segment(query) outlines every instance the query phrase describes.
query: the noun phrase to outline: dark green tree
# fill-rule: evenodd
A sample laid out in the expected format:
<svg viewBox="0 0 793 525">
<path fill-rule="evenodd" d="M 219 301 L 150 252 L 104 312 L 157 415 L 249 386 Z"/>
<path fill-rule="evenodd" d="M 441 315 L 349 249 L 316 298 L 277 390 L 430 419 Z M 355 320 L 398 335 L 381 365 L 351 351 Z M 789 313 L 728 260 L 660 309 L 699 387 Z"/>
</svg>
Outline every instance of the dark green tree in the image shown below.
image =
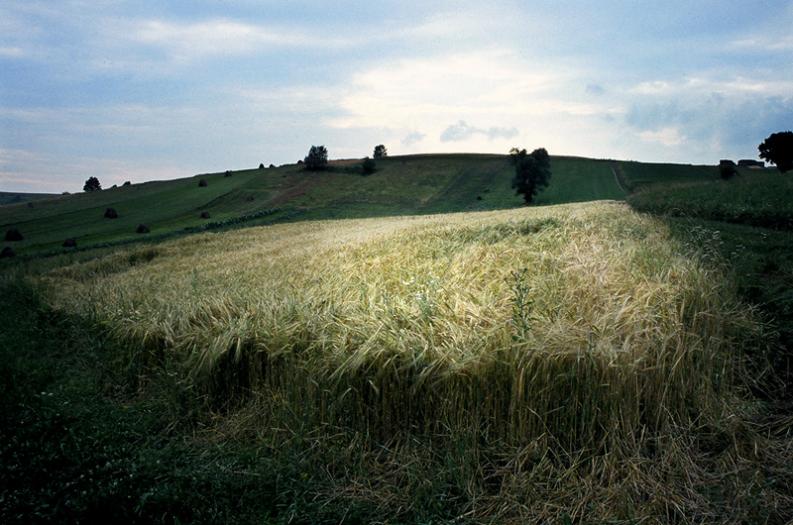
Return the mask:
<svg viewBox="0 0 793 525">
<path fill-rule="evenodd" d="M 376 159 L 384 158 L 388 155 L 387 148 L 382 144 L 375 146 L 373 154 L 373 158 Z"/>
<path fill-rule="evenodd" d="M 546 148 L 535 149 L 530 155 L 525 149 L 512 148 L 510 151 L 510 159 L 514 166 L 515 170 L 515 175 L 512 182 L 512 187 L 515 189 L 517 194 L 522 195 L 526 204 L 531 204 L 535 196 L 549 184 L 551 176 L 550 158 Z"/>
<path fill-rule="evenodd" d="M 719 172 L 722 179 L 728 180 L 737 175 L 737 167 L 735 163 L 731 160 L 721 160 L 719 164 Z"/>
<path fill-rule="evenodd" d="M 83 191 L 90 192 L 97 191 L 101 190 L 101 185 L 98 178 L 92 176 L 87 179 L 84 185 Z"/>
<path fill-rule="evenodd" d="M 789 131 L 784 131 L 771 134 L 758 146 L 759 152 L 759 157 L 767 161 L 776 165 L 780 172 L 784 173 L 793 169 L 793 132 Z"/>
<path fill-rule="evenodd" d="M 315 146 L 312 145 L 307 156 L 304 158 L 304 169 L 311 171 L 319 171 L 327 168 L 328 160 L 328 153 L 325 145 Z"/>
</svg>

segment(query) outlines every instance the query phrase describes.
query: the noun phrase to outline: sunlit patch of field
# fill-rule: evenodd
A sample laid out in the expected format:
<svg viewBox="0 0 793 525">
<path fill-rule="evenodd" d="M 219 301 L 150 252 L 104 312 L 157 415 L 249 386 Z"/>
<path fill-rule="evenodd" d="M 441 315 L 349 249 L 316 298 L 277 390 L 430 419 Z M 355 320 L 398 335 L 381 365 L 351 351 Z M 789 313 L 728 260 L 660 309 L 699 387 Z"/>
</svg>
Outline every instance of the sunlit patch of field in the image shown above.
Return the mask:
<svg viewBox="0 0 793 525">
<path fill-rule="evenodd" d="M 732 376 L 731 352 L 757 330 L 749 311 L 739 306 L 718 271 L 704 265 L 693 249 L 675 242 L 661 221 L 634 213 L 622 203 L 601 202 L 540 208 L 416 217 L 299 223 L 193 236 L 152 247 L 131 249 L 52 271 L 44 277 L 52 303 L 64 311 L 90 316 L 130 348 L 130 361 L 178 363 L 186 379 L 207 394 L 212 406 L 231 406 L 253 396 L 265 404 L 259 424 L 275 427 L 285 405 L 316 424 L 340 424 L 384 437 L 457 428 L 477 429 L 491 438 L 520 442 L 543 436 L 577 447 L 626 437 L 640 428 L 654 429 L 711 410 Z"/>
</svg>

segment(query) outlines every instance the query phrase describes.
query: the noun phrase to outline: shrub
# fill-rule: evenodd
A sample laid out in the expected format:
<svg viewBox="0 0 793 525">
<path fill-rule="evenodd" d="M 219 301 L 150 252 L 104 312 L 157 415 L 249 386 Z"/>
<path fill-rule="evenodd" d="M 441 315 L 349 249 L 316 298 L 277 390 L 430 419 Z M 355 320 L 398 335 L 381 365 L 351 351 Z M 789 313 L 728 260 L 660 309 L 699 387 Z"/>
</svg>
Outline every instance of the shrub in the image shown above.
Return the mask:
<svg viewBox="0 0 793 525">
<path fill-rule="evenodd" d="M 367 157 L 362 164 L 362 170 L 364 175 L 370 175 L 376 171 L 376 163 L 374 160 Z"/>
<path fill-rule="evenodd" d="M 110 219 L 114 219 L 118 218 L 118 214 L 116 210 L 113 208 L 107 208 L 104 213 L 104 217 Z"/>
<path fill-rule="evenodd" d="M 719 172 L 722 179 L 727 180 L 733 178 L 737 173 L 737 168 L 735 163 L 731 160 L 721 160 L 719 164 Z"/>
<path fill-rule="evenodd" d="M 144 224 L 139 224 L 136 229 L 136 233 L 141 234 L 145 234 L 150 232 L 150 230 L 148 226 Z"/>
<path fill-rule="evenodd" d="M 10 258 L 15 257 L 16 254 L 12 248 L 8 246 L 5 246 L 0 253 L 0 258 Z"/>
<path fill-rule="evenodd" d="M 11 228 L 6 231 L 5 237 L 5 241 L 11 242 L 15 242 L 24 240 L 24 238 L 20 231 L 16 228 Z"/>
<path fill-rule="evenodd" d="M 199 187 L 205 187 L 209 185 L 205 179 L 201 179 L 198 184 Z"/>
<path fill-rule="evenodd" d="M 275 165 L 271 163 L 269 166 L 270 169 L 276 168 L 276 166 Z"/>
<path fill-rule="evenodd" d="M 373 154 L 374 159 L 378 159 L 386 157 L 388 154 L 386 147 L 382 144 L 375 146 Z"/>
<path fill-rule="evenodd" d="M 89 177 L 85 182 L 83 190 L 86 192 L 90 192 L 97 191 L 101 190 L 101 185 L 97 177 Z"/>
<path fill-rule="evenodd" d="M 122 186 L 126 187 L 127 186 L 131 186 L 131 182 L 129 181 L 125 181 Z"/>
<path fill-rule="evenodd" d="M 224 177 L 231 177 L 232 175 L 232 171 L 230 170 L 226 170 L 224 174 Z"/>
<path fill-rule="evenodd" d="M 259 168 L 261 170 L 265 169 L 265 167 L 263 163 L 260 163 Z"/>
<path fill-rule="evenodd" d="M 319 171 L 327 168 L 328 160 L 328 152 L 324 145 L 318 146 L 311 146 L 308 154 L 304 160 L 305 169 L 311 171 Z"/>
<path fill-rule="evenodd" d="M 204 211 L 200 213 L 200 218 L 204 219 L 208 219 L 210 218 L 210 214 L 208 211 Z"/>
<path fill-rule="evenodd" d="M 78 245 L 75 238 L 67 238 L 63 243 L 62 247 L 69 248 L 74 248 Z"/>
</svg>

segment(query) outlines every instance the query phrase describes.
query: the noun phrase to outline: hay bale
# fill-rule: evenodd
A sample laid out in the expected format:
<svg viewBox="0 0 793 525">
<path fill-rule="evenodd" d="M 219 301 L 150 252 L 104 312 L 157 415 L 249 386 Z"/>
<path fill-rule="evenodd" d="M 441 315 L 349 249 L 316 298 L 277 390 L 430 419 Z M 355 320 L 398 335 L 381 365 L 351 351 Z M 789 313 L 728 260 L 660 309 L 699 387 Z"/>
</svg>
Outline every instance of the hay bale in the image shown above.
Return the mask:
<svg viewBox="0 0 793 525">
<path fill-rule="evenodd" d="M 200 218 L 204 219 L 208 219 L 210 218 L 210 214 L 208 211 L 204 211 L 200 213 Z"/>
<path fill-rule="evenodd" d="M 104 217 L 108 219 L 117 219 L 118 215 L 117 211 L 113 208 L 107 208 L 104 214 Z"/>
<path fill-rule="evenodd" d="M 11 242 L 15 242 L 24 240 L 24 238 L 20 231 L 16 228 L 11 228 L 6 231 L 5 237 L 5 241 Z"/>
<path fill-rule="evenodd" d="M 77 243 L 75 238 L 67 238 L 63 243 L 62 247 L 69 248 L 75 248 L 77 247 Z"/>
<path fill-rule="evenodd" d="M 141 234 L 146 234 L 150 232 L 150 230 L 148 226 L 144 224 L 139 224 L 136 229 L 136 233 Z"/>
<path fill-rule="evenodd" d="M 209 185 L 205 179 L 201 179 L 198 184 L 199 187 L 205 187 Z"/>
<path fill-rule="evenodd" d="M 15 257 L 16 254 L 12 248 L 8 246 L 5 246 L 0 253 L 0 259 L 3 258 L 10 258 Z"/>
</svg>

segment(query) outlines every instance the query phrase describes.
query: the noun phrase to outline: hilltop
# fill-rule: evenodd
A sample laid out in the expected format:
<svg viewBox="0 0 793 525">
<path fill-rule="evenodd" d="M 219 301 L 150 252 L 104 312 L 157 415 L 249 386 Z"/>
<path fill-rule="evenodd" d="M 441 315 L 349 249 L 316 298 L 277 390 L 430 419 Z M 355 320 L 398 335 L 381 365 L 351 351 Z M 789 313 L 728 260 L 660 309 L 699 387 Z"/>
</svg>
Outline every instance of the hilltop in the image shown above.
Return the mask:
<svg viewBox="0 0 793 525">
<path fill-rule="evenodd" d="M 427 214 L 504 209 L 522 206 L 522 201 L 509 186 L 514 172 L 506 155 L 470 154 L 432 154 L 428 155 L 394 156 L 379 160 L 375 174 L 364 177 L 357 168 L 359 160 L 333 161 L 328 172 L 307 172 L 297 165 L 202 174 L 182 179 L 141 183 L 94 192 L 52 197 L 32 203 L 0 206 L 0 229 L 19 228 L 26 240 L 13 245 L 18 254 L 61 252 L 64 239 L 75 238 L 80 248 L 161 238 L 192 231 L 223 228 L 242 223 L 253 225 L 305 220 Z M 547 190 L 539 195 L 536 205 L 545 205 L 606 199 L 623 200 L 628 189 L 651 180 L 710 180 L 717 177 L 716 167 L 614 161 L 572 157 L 552 157 L 552 181 Z M 103 219 L 106 208 L 115 208 L 118 219 Z M 151 233 L 144 235 L 135 233 L 138 224 L 147 224 Z M 612 169 L 621 165 L 622 180 Z M 203 179 L 207 186 L 198 186 Z"/>
</svg>

